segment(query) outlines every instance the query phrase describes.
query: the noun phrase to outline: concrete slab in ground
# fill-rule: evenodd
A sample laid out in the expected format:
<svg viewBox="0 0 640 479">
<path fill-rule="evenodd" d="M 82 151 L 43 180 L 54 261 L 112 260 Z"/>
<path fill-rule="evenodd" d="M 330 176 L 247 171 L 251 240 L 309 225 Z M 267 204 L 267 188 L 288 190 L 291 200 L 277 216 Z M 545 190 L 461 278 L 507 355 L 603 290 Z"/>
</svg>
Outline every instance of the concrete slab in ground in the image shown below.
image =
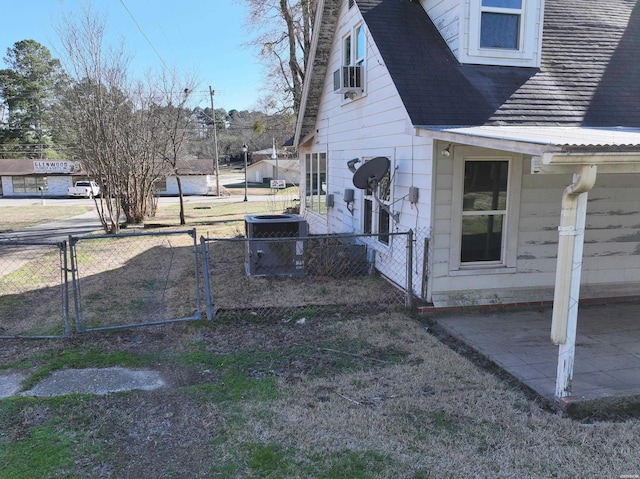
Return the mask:
<svg viewBox="0 0 640 479">
<path fill-rule="evenodd" d="M 69 369 L 56 371 L 42 380 L 31 389 L 20 394 L 24 396 L 34 396 L 47 397 L 70 394 L 91 394 L 102 395 L 114 392 L 119 392 L 133 390 L 152 390 L 162 387 L 165 383 L 159 372 L 148 370 L 137 370 L 120 367 L 105 368 Z M 0 397 L 7 397 L 17 394 L 26 375 L 22 373 L 5 373 L 0 376 Z"/>
<path fill-rule="evenodd" d="M 26 378 L 26 373 L 12 373 L 2 372 L 0 375 L 0 398 L 4 398 L 12 396 L 16 394 L 20 390 L 22 381 Z"/>
</svg>

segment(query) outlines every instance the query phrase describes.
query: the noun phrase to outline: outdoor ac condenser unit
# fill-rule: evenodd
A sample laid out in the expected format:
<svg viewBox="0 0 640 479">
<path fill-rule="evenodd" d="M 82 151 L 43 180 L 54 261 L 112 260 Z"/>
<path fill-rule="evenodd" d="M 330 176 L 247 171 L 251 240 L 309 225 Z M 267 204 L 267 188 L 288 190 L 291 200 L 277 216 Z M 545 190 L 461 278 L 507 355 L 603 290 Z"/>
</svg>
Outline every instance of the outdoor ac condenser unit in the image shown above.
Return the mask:
<svg viewBox="0 0 640 479">
<path fill-rule="evenodd" d="M 334 84 L 334 93 L 345 94 L 351 93 L 360 94 L 364 91 L 363 72 L 362 66 L 343 66 L 333 72 Z"/>
<path fill-rule="evenodd" d="M 245 227 L 247 240 L 247 247 L 245 259 L 245 271 L 248 276 L 295 276 L 304 274 L 304 241 L 296 238 L 302 238 L 308 236 L 308 225 L 305 219 L 298 215 L 290 214 L 283 214 L 279 215 L 246 215 L 245 220 Z"/>
</svg>

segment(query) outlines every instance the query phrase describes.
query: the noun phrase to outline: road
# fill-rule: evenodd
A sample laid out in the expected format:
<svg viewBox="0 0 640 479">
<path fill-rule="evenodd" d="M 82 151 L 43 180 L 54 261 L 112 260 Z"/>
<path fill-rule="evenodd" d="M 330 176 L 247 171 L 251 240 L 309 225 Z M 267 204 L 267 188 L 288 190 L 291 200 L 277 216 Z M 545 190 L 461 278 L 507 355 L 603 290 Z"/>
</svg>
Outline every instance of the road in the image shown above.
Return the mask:
<svg viewBox="0 0 640 479">
<path fill-rule="evenodd" d="M 0 233 L 0 240 L 26 240 L 40 242 L 60 242 L 66 240 L 70 234 L 75 236 L 90 233 L 97 230 L 101 230 L 102 226 L 95 210 L 73 217 L 29 227 L 19 231 L 13 231 L 5 233 Z M 1 207 L 3 202 L 0 202 Z"/>
<path fill-rule="evenodd" d="M 56 242 L 65 240 L 70 235 L 80 235 L 90 233 L 101 229 L 101 225 L 95 209 L 84 214 L 62 220 L 47 223 L 7 233 L 0 233 L 0 240 L 16 240 L 28 238 L 33 241 L 51 241 Z M 0 208 L 14 206 L 30 206 L 37 207 L 42 206 L 44 201 L 45 206 L 94 206 L 94 200 L 74 198 L 47 198 L 43 200 L 39 198 L 8 198 L 0 197 Z M 234 195 L 221 197 L 211 196 L 184 196 L 184 204 L 195 203 L 231 203 L 243 201 L 243 195 Z M 159 197 L 159 205 L 170 205 L 179 203 L 178 197 Z M 265 195 L 250 195 L 248 201 L 267 201 L 274 198 L 272 194 Z"/>
</svg>

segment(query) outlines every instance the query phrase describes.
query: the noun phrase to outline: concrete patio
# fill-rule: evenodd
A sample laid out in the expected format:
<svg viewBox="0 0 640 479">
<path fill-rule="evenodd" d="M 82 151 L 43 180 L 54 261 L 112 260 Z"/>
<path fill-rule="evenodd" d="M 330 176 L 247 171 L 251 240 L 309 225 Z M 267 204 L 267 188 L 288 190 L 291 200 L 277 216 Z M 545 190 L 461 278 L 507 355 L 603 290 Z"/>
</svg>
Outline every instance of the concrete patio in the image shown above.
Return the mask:
<svg viewBox="0 0 640 479">
<path fill-rule="evenodd" d="M 550 305 L 537 308 L 478 311 L 444 315 L 440 313 L 430 318 L 447 333 L 484 356 L 546 400 L 553 402 L 567 412 L 609 411 L 612 415 L 618 411 L 640 410 L 640 301 L 581 305 L 579 311 L 572 395 L 558 402 L 554 398 L 559 349 L 550 340 L 552 309 Z"/>
</svg>

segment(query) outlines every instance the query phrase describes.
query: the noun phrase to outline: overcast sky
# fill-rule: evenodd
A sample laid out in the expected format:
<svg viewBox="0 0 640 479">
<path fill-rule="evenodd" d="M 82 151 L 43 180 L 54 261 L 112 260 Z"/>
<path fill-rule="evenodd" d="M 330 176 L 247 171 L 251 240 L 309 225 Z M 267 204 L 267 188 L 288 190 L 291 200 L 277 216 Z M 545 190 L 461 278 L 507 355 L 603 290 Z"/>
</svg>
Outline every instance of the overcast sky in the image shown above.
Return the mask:
<svg viewBox="0 0 640 479">
<path fill-rule="evenodd" d="M 159 70 L 163 64 L 180 72 L 194 74 L 201 82 L 194 97 L 194 103 L 203 107 L 210 106 L 209 85 L 215 90 L 215 108 L 246 110 L 254 108 L 260 95 L 262 68 L 256 58 L 255 51 L 243 46 L 250 38 L 243 27 L 246 17 L 245 8 L 241 0 L 94 0 L 92 9 L 106 16 L 107 40 L 116 46 L 123 37 L 128 52 L 134 56 L 132 68 L 137 77 L 149 69 Z M 86 0 L 0 0 L 2 24 L 0 28 L 0 68 L 5 68 L 4 58 L 7 50 L 20 40 L 32 39 L 50 48 L 54 57 L 62 56 L 56 53 L 58 41 L 52 26 L 58 24 L 64 12 L 82 12 L 81 5 L 87 4 Z"/>
</svg>

